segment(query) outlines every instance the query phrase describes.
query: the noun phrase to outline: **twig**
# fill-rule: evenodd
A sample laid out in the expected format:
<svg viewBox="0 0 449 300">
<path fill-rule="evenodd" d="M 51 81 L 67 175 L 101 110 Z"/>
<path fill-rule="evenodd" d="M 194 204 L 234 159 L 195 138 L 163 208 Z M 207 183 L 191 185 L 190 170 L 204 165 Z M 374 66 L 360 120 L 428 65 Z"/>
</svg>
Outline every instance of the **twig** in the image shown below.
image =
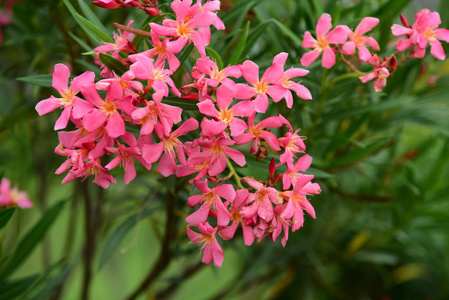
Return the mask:
<svg viewBox="0 0 449 300">
<path fill-rule="evenodd" d="M 117 23 L 113 23 L 113 25 L 117 28 L 122 30 L 125 31 L 138 35 L 146 37 L 151 38 L 151 33 L 149 32 L 137 29 L 127 26 Z"/>
<path fill-rule="evenodd" d="M 140 294 L 144 292 L 150 287 L 153 282 L 168 266 L 172 258 L 171 243 L 175 234 L 175 223 L 174 225 L 175 218 L 176 188 L 175 190 L 175 194 L 172 194 L 169 190 L 167 193 L 167 200 L 166 213 L 167 217 L 166 222 L 166 229 L 160 252 L 157 261 L 152 268 L 146 277 L 141 283 L 138 287 L 130 296 L 125 299 L 132 300 L 137 298 Z"/>
</svg>

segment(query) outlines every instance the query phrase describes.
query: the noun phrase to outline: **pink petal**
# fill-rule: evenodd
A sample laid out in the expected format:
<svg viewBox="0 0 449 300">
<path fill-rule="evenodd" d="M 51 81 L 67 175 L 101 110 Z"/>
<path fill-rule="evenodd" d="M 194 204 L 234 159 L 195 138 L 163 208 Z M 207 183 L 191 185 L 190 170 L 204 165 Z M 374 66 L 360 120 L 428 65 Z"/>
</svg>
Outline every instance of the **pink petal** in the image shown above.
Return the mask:
<svg viewBox="0 0 449 300">
<path fill-rule="evenodd" d="M 300 61 L 302 65 L 306 66 L 307 67 L 312 63 L 320 56 L 321 52 L 320 50 L 313 50 L 306 53 L 302 56 Z"/>
<path fill-rule="evenodd" d="M 289 79 L 297 77 L 301 77 L 306 76 L 309 72 L 310 71 L 300 68 L 291 68 L 287 70 L 286 69 L 285 74 L 286 78 Z"/>
<path fill-rule="evenodd" d="M 329 31 L 332 27 L 332 19 L 330 15 L 326 13 L 324 13 L 319 19 L 317 23 L 316 29 L 316 33 L 318 37 L 325 36 Z"/>
<path fill-rule="evenodd" d="M 226 148 L 225 152 L 232 160 L 240 166 L 242 167 L 246 165 L 246 162 L 244 154 L 243 154 L 239 151 L 235 149 L 230 148 Z"/>
<path fill-rule="evenodd" d="M 227 226 L 229 223 L 231 216 L 230 212 L 227 209 L 223 203 L 220 199 L 217 199 L 215 202 L 216 211 L 217 215 L 217 225 L 220 226 Z"/>
<path fill-rule="evenodd" d="M 254 105 L 255 111 L 261 113 L 265 113 L 268 107 L 269 102 L 268 100 L 268 96 L 265 94 L 259 94 L 254 101 Z"/>
<path fill-rule="evenodd" d="M 206 204 L 204 204 L 197 210 L 188 216 L 185 220 L 189 225 L 197 226 L 201 223 L 204 223 L 207 219 L 210 209 L 210 205 Z"/>
<path fill-rule="evenodd" d="M 160 157 L 164 150 L 164 145 L 162 142 L 155 144 L 145 144 L 142 148 L 142 156 L 145 161 L 149 164 L 151 164 L 157 161 Z"/>
<path fill-rule="evenodd" d="M 333 44 L 341 44 L 345 43 L 348 37 L 348 34 L 344 27 L 340 26 L 338 26 L 327 35 L 327 39 L 328 43 Z"/>
<path fill-rule="evenodd" d="M 254 89 L 251 87 L 245 84 L 244 84 L 239 83 L 234 86 L 234 94 L 235 99 L 249 99 L 255 95 Z"/>
<path fill-rule="evenodd" d="M 326 48 L 323 53 L 322 64 L 323 67 L 329 69 L 336 64 L 336 59 L 334 51 L 330 48 Z"/>
<path fill-rule="evenodd" d="M 76 97 L 75 98 L 73 105 L 73 117 L 76 119 L 80 119 L 85 115 L 92 111 L 93 109 L 92 105 L 88 102 L 80 98 Z"/>
<path fill-rule="evenodd" d="M 68 90 L 68 82 L 70 75 L 70 71 L 68 67 L 63 64 L 57 64 L 54 66 L 53 79 L 52 86 L 60 93 L 62 93 Z"/>
<path fill-rule="evenodd" d="M 233 187 L 232 184 L 224 184 L 214 188 L 214 192 L 221 197 L 229 201 L 229 202 L 233 202 L 236 196 L 236 192 Z"/>
<path fill-rule="evenodd" d="M 351 56 L 354 55 L 356 46 L 355 42 L 351 41 L 344 43 L 342 50 L 342 53 L 345 55 Z"/>
<path fill-rule="evenodd" d="M 303 85 L 299 84 L 296 84 L 292 86 L 291 89 L 296 92 L 297 95 L 302 99 L 307 100 L 311 100 L 312 98 L 311 92 L 305 87 Z"/>
<path fill-rule="evenodd" d="M 413 31 L 411 28 L 407 28 L 401 25 L 394 24 L 391 29 L 394 36 L 409 35 L 410 35 L 414 32 Z"/>
<path fill-rule="evenodd" d="M 208 99 L 207 100 L 197 103 L 198 108 L 201 113 L 207 116 L 214 117 L 218 117 L 218 112 L 212 100 Z"/>
<path fill-rule="evenodd" d="M 164 153 L 160 161 L 157 169 L 159 173 L 165 177 L 167 177 L 176 173 L 176 163 L 174 157 L 171 156 L 165 153 Z"/>
<path fill-rule="evenodd" d="M 436 35 L 439 40 L 442 40 L 448 43 L 449 43 L 449 30 L 447 29 L 440 28 L 435 30 Z"/>
<path fill-rule="evenodd" d="M 71 114 L 72 106 L 69 106 L 65 107 L 59 118 L 57 120 L 54 127 L 54 130 L 57 130 L 66 128 Z"/>
<path fill-rule="evenodd" d="M 368 50 L 366 46 L 361 46 L 357 48 L 359 52 L 359 57 L 361 61 L 367 62 L 371 59 L 372 55 L 370 51 Z"/>
<path fill-rule="evenodd" d="M 252 85 L 259 80 L 259 66 L 253 62 L 249 60 L 246 60 L 241 66 L 242 75 L 248 83 Z M 237 98 L 240 99 L 242 98 Z"/>
<path fill-rule="evenodd" d="M 73 94 L 77 94 L 78 92 L 82 91 L 84 86 L 93 84 L 95 79 L 95 73 L 94 73 L 90 71 L 87 71 L 82 74 L 81 75 L 76 77 L 72 80 L 70 90 L 71 90 Z"/>
<path fill-rule="evenodd" d="M 315 45 L 316 39 L 312 37 L 311 33 L 307 31 L 304 35 L 302 47 L 305 48 L 315 48 Z"/>
<path fill-rule="evenodd" d="M 108 118 L 107 123 L 105 127 L 106 131 L 110 137 L 115 138 L 125 134 L 126 133 L 125 124 L 124 120 L 118 112 L 111 114 Z"/>
<path fill-rule="evenodd" d="M 378 43 L 373 37 L 369 37 L 365 39 L 365 43 L 369 45 L 372 49 L 376 51 L 380 51 L 380 48 Z"/>
<path fill-rule="evenodd" d="M 431 51 L 431 55 L 440 60 L 444 60 L 446 57 L 444 50 L 441 44 L 438 40 L 436 40 L 430 42 L 431 48 L 430 53 Z"/>
<path fill-rule="evenodd" d="M 361 35 L 373 29 L 379 23 L 379 19 L 372 17 L 364 17 L 356 28 L 354 32 Z"/>
<path fill-rule="evenodd" d="M 39 115 L 41 116 L 50 112 L 51 112 L 60 107 L 63 106 L 60 102 L 58 98 L 56 98 L 53 96 L 50 97 L 50 98 L 43 100 L 38 103 L 37 104 L 35 108 Z"/>
</svg>

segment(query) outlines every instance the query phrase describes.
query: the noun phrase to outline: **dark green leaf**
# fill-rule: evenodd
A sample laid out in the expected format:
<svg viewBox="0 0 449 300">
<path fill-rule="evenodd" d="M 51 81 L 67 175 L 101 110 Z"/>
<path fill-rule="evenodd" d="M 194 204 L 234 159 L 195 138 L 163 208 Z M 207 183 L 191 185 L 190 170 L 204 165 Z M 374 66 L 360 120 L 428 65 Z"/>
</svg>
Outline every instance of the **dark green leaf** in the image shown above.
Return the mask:
<svg viewBox="0 0 449 300">
<path fill-rule="evenodd" d="M 330 163 L 329 167 L 331 168 L 339 166 L 349 165 L 350 164 L 357 163 L 373 154 L 391 142 L 391 138 L 383 138 L 379 140 L 362 148 L 353 151 L 341 157 L 336 159 Z"/>
<path fill-rule="evenodd" d="M 45 285 L 41 287 L 38 293 L 30 299 L 35 300 L 43 300 L 48 299 L 51 294 L 60 284 L 64 282 L 76 266 L 76 263 L 72 263 L 67 265 L 56 275 L 51 278 L 50 278 L 45 281 Z"/>
<path fill-rule="evenodd" d="M 17 78 L 17 80 L 39 86 L 46 87 L 52 87 L 52 75 L 46 74 L 42 74 L 44 75 L 34 75 L 25 77 L 21 77 Z"/>
<path fill-rule="evenodd" d="M 28 289 L 39 277 L 39 275 L 34 275 L 20 279 L 12 281 L 0 281 L 0 299 L 15 299 L 20 296 L 24 294 Z"/>
<path fill-rule="evenodd" d="M 87 3 L 83 0 L 78 0 L 79 5 L 85 17 L 93 24 L 97 27 L 98 27 L 100 31 L 105 32 L 107 32 L 106 28 L 104 27 L 102 22 L 98 19 L 97 15 L 93 12 Z"/>
<path fill-rule="evenodd" d="M 62 0 L 74 18 L 75 20 L 86 33 L 90 38 L 91 40 L 97 44 L 101 44 L 101 41 L 108 42 L 112 43 L 114 41 L 106 33 L 102 31 L 96 26 L 91 22 L 84 17 L 77 13 L 73 6 L 72 5 L 69 1 L 70 0 Z"/>
<path fill-rule="evenodd" d="M 206 52 L 217 64 L 218 69 L 222 70 L 224 66 L 223 61 L 219 53 L 209 46 L 207 47 L 206 48 Z"/>
<path fill-rule="evenodd" d="M 113 57 L 107 54 L 103 53 L 99 53 L 99 58 L 102 63 L 107 67 L 113 71 L 118 75 L 120 76 L 124 74 L 127 70 L 128 72 L 128 68 L 125 66 L 119 61 Z"/>
<path fill-rule="evenodd" d="M 11 218 L 14 213 L 14 212 L 16 208 L 12 207 L 4 210 L 0 210 L 0 229 L 2 229 L 8 222 Z"/>
<path fill-rule="evenodd" d="M 179 107 L 186 110 L 198 110 L 197 101 L 188 100 L 184 100 L 177 97 L 167 97 L 167 98 L 162 99 L 163 103 L 174 106 Z"/>
<path fill-rule="evenodd" d="M 64 206 L 65 202 L 59 202 L 48 210 L 38 223 L 34 226 L 20 242 L 15 250 L 13 255 L 6 264 L 6 266 L 2 266 L 0 274 L 0 278 L 4 278 L 8 276 L 14 272 L 25 260 L 29 256 L 33 250 L 37 245 L 43 238 L 48 230 L 56 219 Z"/>
<path fill-rule="evenodd" d="M 282 32 L 291 39 L 299 46 L 303 45 L 302 44 L 302 41 L 296 34 L 283 24 L 277 20 L 276 19 L 272 19 L 273 23 L 277 25 L 277 26 L 281 31 Z"/>
<path fill-rule="evenodd" d="M 244 50 L 250 26 L 250 22 L 248 21 L 245 27 L 241 36 L 238 36 L 239 40 L 237 46 L 233 49 L 231 57 L 229 60 L 229 64 L 232 65 L 236 65 L 239 61 Z"/>
</svg>

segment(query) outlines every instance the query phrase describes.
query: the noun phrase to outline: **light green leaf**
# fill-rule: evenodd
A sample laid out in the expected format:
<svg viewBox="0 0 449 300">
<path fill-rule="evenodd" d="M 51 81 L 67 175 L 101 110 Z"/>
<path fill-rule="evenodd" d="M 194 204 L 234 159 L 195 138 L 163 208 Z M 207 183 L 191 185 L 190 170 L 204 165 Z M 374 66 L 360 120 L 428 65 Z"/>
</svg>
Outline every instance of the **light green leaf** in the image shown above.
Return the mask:
<svg viewBox="0 0 449 300">
<path fill-rule="evenodd" d="M 125 66 L 119 61 L 113 57 L 109 55 L 104 53 L 100 53 L 99 56 L 100 61 L 107 67 L 113 71 L 118 75 L 120 76 L 124 74 L 127 70 L 128 72 L 128 68 Z"/>
<path fill-rule="evenodd" d="M 44 74 L 42 75 L 34 75 L 30 76 L 22 77 L 17 78 L 17 80 L 39 86 L 46 87 L 52 87 L 52 75 L 50 74 Z"/>
</svg>

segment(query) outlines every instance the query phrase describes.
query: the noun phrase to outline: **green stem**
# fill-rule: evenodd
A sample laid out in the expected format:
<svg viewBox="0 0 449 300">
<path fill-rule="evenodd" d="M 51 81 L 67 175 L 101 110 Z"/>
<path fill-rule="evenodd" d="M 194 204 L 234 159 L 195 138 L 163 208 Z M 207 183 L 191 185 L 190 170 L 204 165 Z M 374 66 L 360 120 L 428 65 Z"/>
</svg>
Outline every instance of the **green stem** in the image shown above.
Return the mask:
<svg viewBox="0 0 449 300">
<path fill-rule="evenodd" d="M 233 177 L 234 177 L 237 185 L 240 189 L 244 189 L 244 188 L 241 182 L 241 178 L 237 173 L 235 169 L 232 165 L 232 164 L 228 159 L 227 161 L 227 165 L 230 170 L 230 173 L 228 174 L 228 178 Z"/>
</svg>

